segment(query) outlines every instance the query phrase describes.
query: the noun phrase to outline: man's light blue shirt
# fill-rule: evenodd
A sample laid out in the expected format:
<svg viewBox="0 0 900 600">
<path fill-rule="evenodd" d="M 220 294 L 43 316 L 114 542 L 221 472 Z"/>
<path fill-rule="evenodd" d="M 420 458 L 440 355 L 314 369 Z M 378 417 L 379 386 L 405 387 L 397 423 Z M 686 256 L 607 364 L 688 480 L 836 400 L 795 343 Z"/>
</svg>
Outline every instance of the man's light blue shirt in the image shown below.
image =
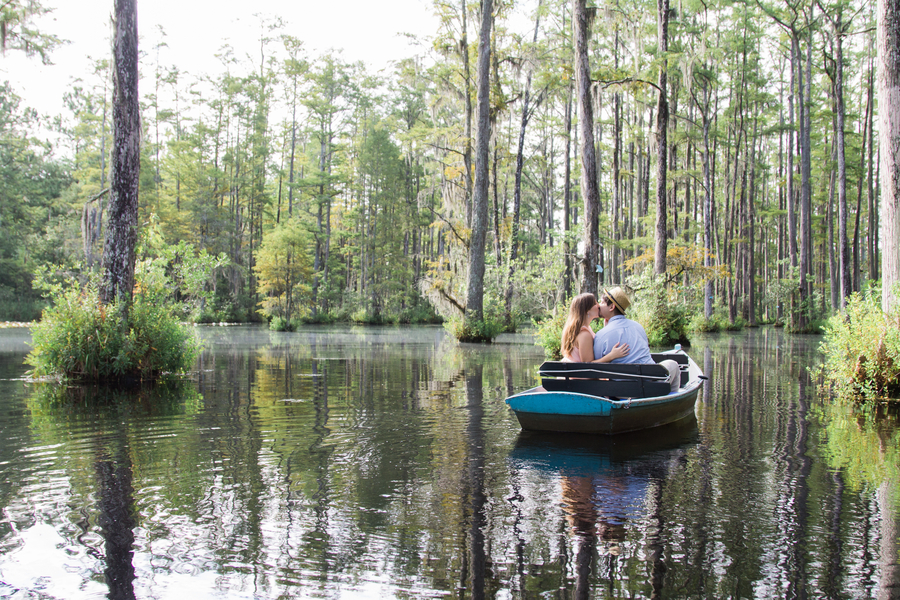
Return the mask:
<svg viewBox="0 0 900 600">
<path fill-rule="evenodd" d="M 650 353 L 647 334 L 642 326 L 635 321 L 628 319 L 623 315 L 616 315 L 611 318 L 606 326 L 597 332 L 593 345 L 595 360 L 601 358 L 610 352 L 616 344 L 628 344 L 630 349 L 629 354 L 611 361 L 615 363 L 640 364 L 655 364 Z"/>
</svg>

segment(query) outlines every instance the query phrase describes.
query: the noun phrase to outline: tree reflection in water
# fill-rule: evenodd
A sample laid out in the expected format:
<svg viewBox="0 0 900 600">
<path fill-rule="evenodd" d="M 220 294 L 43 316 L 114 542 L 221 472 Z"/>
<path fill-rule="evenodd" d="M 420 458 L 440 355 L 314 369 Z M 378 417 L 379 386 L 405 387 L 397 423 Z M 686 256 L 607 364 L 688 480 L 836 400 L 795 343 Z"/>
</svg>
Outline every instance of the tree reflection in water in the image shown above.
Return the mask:
<svg viewBox="0 0 900 600">
<path fill-rule="evenodd" d="M 465 377 L 468 422 L 466 428 L 467 452 L 467 462 L 466 481 L 464 487 L 469 497 L 468 506 L 471 512 L 467 519 L 469 523 L 468 544 L 469 560 L 464 563 L 464 568 L 461 573 L 461 591 L 468 589 L 470 597 L 476 600 L 485 598 L 485 526 L 486 528 L 484 477 L 485 462 L 484 451 L 484 433 L 482 421 L 484 417 L 483 398 L 483 365 L 475 362 L 466 370 Z"/>
<path fill-rule="evenodd" d="M 109 590 L 108 599 L 113 600 L 129 600 L 135 598 L 133 582 L 135 578 L 133 558 L 134 529 L 136 524 L 134 518 L 134 503 L 132 483 L 132 466 L 124 434 L 110 436 L 105 439 L 97 440 L 100 444 L 96 465 L 99 498 L 98 503 L 99 515 L 97 521 L 104 539 L 106 566 L 104 573 Z"/>
<path fill-rule="evenodd" d="M 79 522 L 81 533 L 76 539 L 80 544 L 88 546 L 88 554 L 102 560 L 105 565 L 103 572 L 110 600 L 130 600 L 135 598 L 134 533 L 137 525 L 133 483 L 133 463 L 127 421 L 140 413 L 151 418 L 181 413 L 199 403 L 199 397 L 191 383 L 180 380 L 170 380 L 162 383 L 121 388 L 102 386 L 65 386 L 47 383 L 38 385 L 29 402 L 37 427 L 44 428 L 52 426 L 53 431 L 42 432 L 50 439 L 70 437 L 80 423 L 91 423 L 91 436 L 89 443 L 93 448 L 93 464 L 96 481 L 96 507 L 85 506 L 78 509 L 86 518 Z M 96 529 L 103 541 L 103 553 L 90 545 L 91 522 L 96 524 Z"/>
</svg>

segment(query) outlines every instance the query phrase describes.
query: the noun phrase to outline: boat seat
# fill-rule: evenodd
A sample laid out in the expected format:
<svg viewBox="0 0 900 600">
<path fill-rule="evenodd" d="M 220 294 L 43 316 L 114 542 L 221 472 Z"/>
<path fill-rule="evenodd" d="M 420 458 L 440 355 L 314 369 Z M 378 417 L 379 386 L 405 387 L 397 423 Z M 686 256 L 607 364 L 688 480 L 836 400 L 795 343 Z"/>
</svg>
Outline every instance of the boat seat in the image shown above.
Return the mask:
<svg viewBox="0 0 900 600">
<path fill-rule="evenodd" d="M 547 361 L 541 365 L 539 372 L 542 377 L 542 386 L 549 391 L 570 392 L 617 398 L 641 398 L 663 396 L 670 393 L 667 368 L 659 365 L 642 364 L 577 363 L 557 361 Z"/>
</svg>

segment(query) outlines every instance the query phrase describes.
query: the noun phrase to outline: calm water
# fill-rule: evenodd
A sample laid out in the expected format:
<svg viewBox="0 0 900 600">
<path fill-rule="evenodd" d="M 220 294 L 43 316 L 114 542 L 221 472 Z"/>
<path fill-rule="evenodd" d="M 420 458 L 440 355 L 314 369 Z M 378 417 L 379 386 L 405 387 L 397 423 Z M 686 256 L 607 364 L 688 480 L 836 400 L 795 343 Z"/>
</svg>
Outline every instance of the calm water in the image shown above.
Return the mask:
<svg viewBox="0 0 900 600">
<path fill-rule="evenodd" d="M 900 598 L 898 437 L 892 416 L 872 421 L 821 399 L 805 367 L 818 361 L 816 337 L 786 336 L 772 328 L 696 340 L 691 354 L 711 378 L 690 423 L 612 439 L 523 434 L 503 398 L 533 385 L 543 351 L 526 336 L 508 336 L 489 346 L 456 345 L 438 328 L 311 328 L 298 333 L 274 333 L 251 327 L 200 328 L 207 345 L 195 375 L 178 386 L 123 392 L 24 382 L 27 331 L 0 330 L 0 597 L 25 598 L 579 598 Z"/>
</svg>

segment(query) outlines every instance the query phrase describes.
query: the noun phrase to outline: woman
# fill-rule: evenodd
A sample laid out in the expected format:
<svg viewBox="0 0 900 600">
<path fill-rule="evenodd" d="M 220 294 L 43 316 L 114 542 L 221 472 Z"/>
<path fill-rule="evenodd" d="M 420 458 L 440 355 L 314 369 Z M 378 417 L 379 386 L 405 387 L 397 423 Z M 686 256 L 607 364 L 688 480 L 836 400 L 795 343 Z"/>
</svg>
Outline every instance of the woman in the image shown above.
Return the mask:
<svg viewBox="0 0 900 600">
<path fill-rule="evenodd" d="M 593 294 L 587 293 L 576 296 L 571 302 L 568 317 L 563 329 L 561 344 L 561 351 L 564 361 L 571 362 L 589 362 L 608 363 L 615 359 L 625 356 L 629 353 L 629 346 L 616 344 L 605 356 L 595 360 L 593 353 L 594 332 L 589 326 L 592 321 L 599 317 L 600 308 Z"/>
</svg>

